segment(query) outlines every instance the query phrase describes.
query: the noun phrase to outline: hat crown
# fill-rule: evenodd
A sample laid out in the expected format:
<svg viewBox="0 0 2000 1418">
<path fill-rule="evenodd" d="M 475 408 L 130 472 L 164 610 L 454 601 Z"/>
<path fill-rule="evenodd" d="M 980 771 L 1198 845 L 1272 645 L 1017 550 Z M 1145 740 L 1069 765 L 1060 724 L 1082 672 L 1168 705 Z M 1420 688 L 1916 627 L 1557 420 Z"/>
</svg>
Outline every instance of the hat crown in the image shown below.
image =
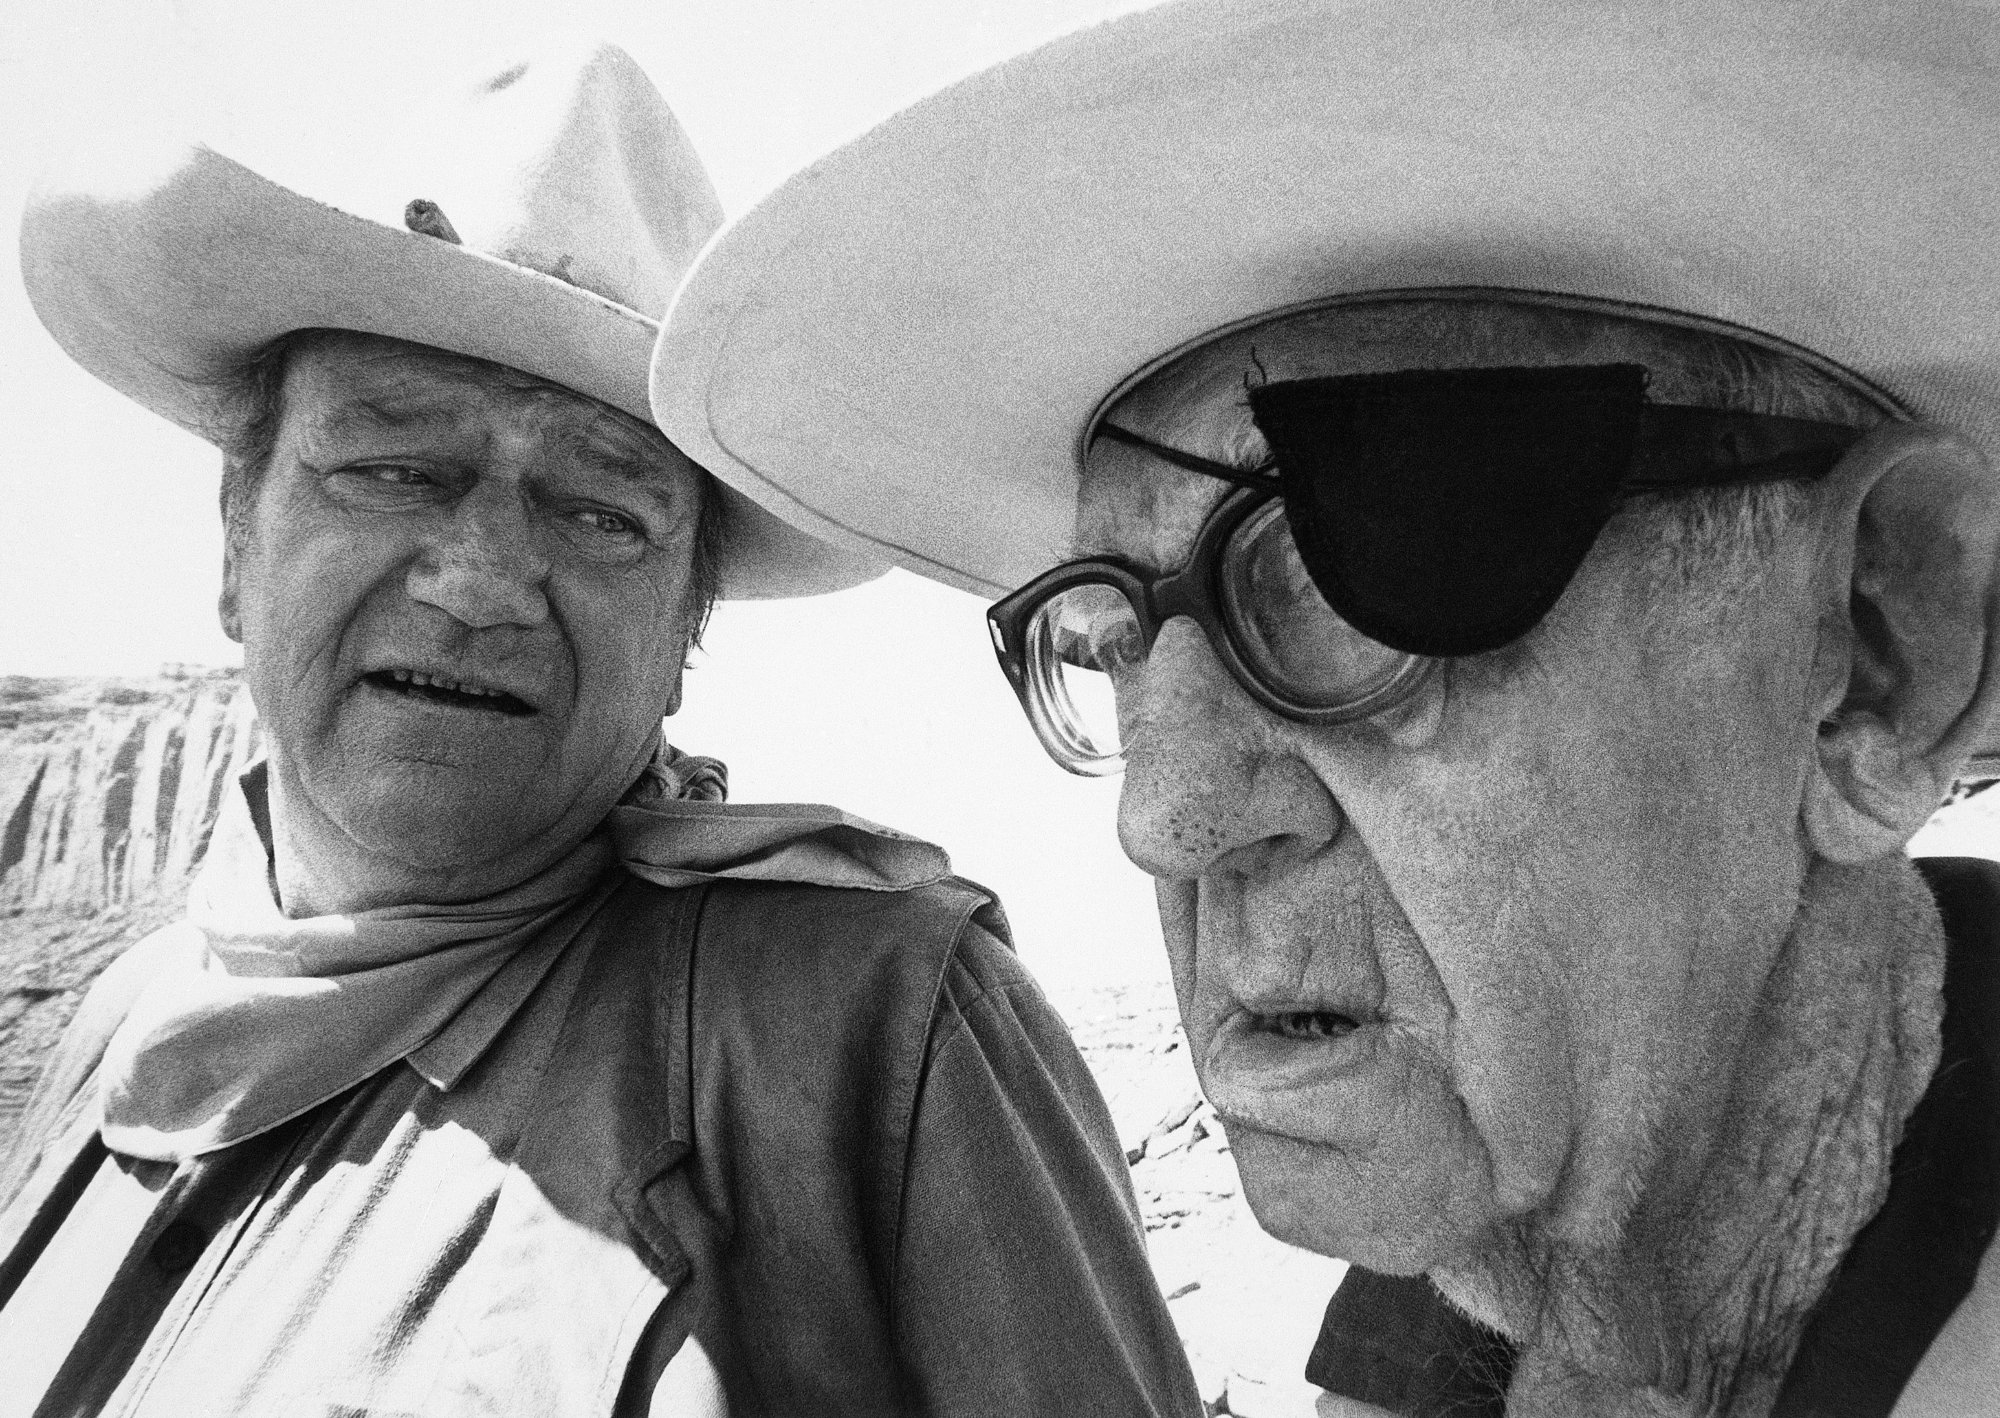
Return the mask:
<svg viewBox="0 0 2000 1418">
<path fill-rule="evenodd" d="M 480 36 L 468 34 L 449 56 L 388 44 L 371 51 L 360 74 L 300 53 L 211 84 L 172 82 L 172 104 L 137 94 L 129 124 L 103 124 L 51 171 L 23 209 L 20 251 L 28 297 L 51 334 L 85 369 L 153 411 L 206 438 L 223 431 L 215 393 L 240 371 L 244 359 L 291 330 L 322 328 L 361 331 L 498 363 L 568 388 L 639 419 L 648 418 L 647 365 L 661 316 L 683 274 L 720 222 L 720 207 L 703 168 L 666 103 L 630 56 L 612 46 L 543 51 L 527 63 L 474 65 L 462 55 Z M 802 594 L 856 584 L 882 568 L 815 542 L 734 493 L 725 492 L 724 594 L 734 597 Z M 162 118 L 193 104 L 205 109 L 190 120 Z"/>
<path fill-rule="evenodd" d="M 577 64 L 533 62 L 512 67 L 479 86 L 464 107 L 462 132 L 472 150 L 439 167 L 430 190 L 403 194 L 438 202 L 467 246 L 568 282 L 654 318 L 661 316 L 679 280 L 722 218 L 708 175 L 658 91 L 623 50 L 603 45 Z M 406 168 L 407 181 L 424 180 Z M 482 155 L 491 166 L 474 166 Z"/>
<path fill-rule="evenodd" d="M 305 197 L 388 226 L 402 228 L 407 204 L 418 199 L 437 204 L 466 248 L 538 271 L 657 319 L 700 248 L 721 223 L 721 210 L 708 176 L 667 103 L 634 60 L 617 45 L 557 49 L 489 71 L 473 82 L 405 72 L 350 85 L 317 80 L 314 94 L 273 116 L 268 101 L 243 108 L 204 145 Z"/>
</svg>

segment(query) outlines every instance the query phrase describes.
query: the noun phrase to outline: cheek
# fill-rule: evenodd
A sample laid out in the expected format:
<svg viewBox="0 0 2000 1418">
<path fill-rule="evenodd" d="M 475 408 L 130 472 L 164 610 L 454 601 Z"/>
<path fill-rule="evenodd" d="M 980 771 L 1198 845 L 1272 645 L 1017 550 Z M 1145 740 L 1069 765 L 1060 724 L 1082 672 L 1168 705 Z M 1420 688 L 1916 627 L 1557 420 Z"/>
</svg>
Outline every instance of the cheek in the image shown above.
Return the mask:
<svg viewBox="0 0 2000 1418">
<path fill-rule="evenodd" d="M 685 655 L 686 623 L 684 586 L 650 577 L 612 577 L 558 591 L 552 599 L 569 613 L 562 616 L 577 666 L 577 704 L 580 712 L 615 726 L 640 721 L 649 735 L 678 683 Z"/>
<path fill-rule="evenodd" d="M 1728 1047 L 1764 951 L 1744 946 L 1777 938 L 1798 872 L 1786 674 L 1741 651 L 1663 657 L 1635 636 L 1562 655 L 1560 638 L 1540 655 L 1455 678 L 1438 732 L 1416 753 L 1385 746 L 1361 768 L 1328 760 L 1323 772 L 1344 775 L 1338 794 L 1412 924 L 1452 1006 L 1450 1070 L 1477 1128 L 1491 1146 L 1503 1206 L 1537 1205 L 1580 1154 L 1595 1175 L 1642 1162 L 1649 1121 L 1694 1087 L 1704 1059 Z"/>
<path fill-rule="evenodd" d="M 388 589 L 399 594 L 406 552 L 388 537 L 355 538 L 333 529 L 280 520 L 259 528 L 234 564 L 237 609 L 241 622 L 246 661 L 255 682 L 259 665 L 270 668 L 264 690 L 272 692 L 271 678 L 297 679 L 314 664 L 330 667 L 338 656 L 344 636 L 368 602 Z"/>
<path fill-rule="evenodd" d="M 1352 1154 L 1237 1125 L 1226 1126 L 1247 1201 L 1263 1229 L 1281 1240 L 1324 1255 L 1342 1257 L 1387 1274 L 1413 1275 L 1480 1248 L 1505 1215 L 1495 1211 L 1487 1156 L 1452 1118 L 1411 1119 L 1366 1154 Z M 1427 1099 L 1448 1107 L 1446 1096 L 1436 1092 Z"/>
<path fill-rule="evenodd" d="M 1413 985 L 1436 989 L 1447 1001 L 1440 1053 L 1475 1130 L 1488 1144 L 1498 1207 L 1515 1214 L 1540 1205 L 1552 1193 L 1569 1154 L 1580 1104 L 1572 950 L 1595 931 L 1579 922 L 1597 903 L 1574 879 L 1546 874 L 1530 848 L 1537 811 L 1517 796 L 1490 815 L 1461 800 L 1442 802 L 1427 822 L 1408 817 L 1382 829 L 1385 875 L 1408 920 L 1425 961 L 1385 960 L 1393 998 L 1414 992 Z M 1560 851 L 1561 840 L 1544 843 Z"/>
</svg>

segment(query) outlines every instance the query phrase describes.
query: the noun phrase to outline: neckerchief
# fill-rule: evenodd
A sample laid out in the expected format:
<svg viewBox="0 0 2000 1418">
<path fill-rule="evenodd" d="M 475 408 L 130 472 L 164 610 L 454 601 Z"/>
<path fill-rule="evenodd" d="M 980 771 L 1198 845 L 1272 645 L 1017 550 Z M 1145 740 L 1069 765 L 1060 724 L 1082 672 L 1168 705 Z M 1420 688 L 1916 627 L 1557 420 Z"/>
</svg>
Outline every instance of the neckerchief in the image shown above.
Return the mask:
<svg viewBox="0 0 2000 1418">
<path fill-rule="evenodd" d="M 302 919 L 287 918 L 272 895 L 269 848 L 258 819 L 265 810 L 265 764 L 252 765 L 224 805 L 182 921 L 166 928 L 175 938 L 108 1044 L 100 1074 L 101 1133 L 110 1150 L 149 1160 L 177 1161 L 218 1150 L 279 1125 L 421 1049 L 530 942 L 574 934 L 626 872 L 671 887 L 728 876 L 899 891 L 947 876 L 949 860 L 934 846 L 822 806 L 726 804 L 723 765 L 665 747 L 601 826 L 562 859 L 528 881 L 470 903 L 405 905 Z"/>
</svg>

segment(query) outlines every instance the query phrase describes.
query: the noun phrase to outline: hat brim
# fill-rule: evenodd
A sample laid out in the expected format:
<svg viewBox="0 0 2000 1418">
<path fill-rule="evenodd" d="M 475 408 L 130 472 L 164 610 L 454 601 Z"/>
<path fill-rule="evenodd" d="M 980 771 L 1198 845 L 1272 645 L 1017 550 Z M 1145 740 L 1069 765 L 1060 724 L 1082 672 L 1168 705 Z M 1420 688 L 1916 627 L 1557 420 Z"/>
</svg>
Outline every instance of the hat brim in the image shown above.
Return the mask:
<svg viewBox="0 0 2000 1418">
<path fill-rule="evenodd" d="M 385 226 L 306 198 L 205 147 L 191 147 L 160 165 L 165 177 L 119 191 L 94 191 L 71 180 L 31 196 L 23 219 L 20 260 L 30 301 L 56 339 L 89 373 L 199 436 L 213 435 L 213 383 L 246 355 L 293 329 L 326 327 L 388 336 L 508 365 L 566 387 L 651 422 L 645 377 L 658 323 L 639 312 L 539 272 L 438 239 Z M 777 519 L 724 484 L 727 509 L 721 595 L 730 599 L 813 594 L 855 585 L 882 573 L 882 564 L 822 543 Z"/>
<path fill-rule="evenodd" d="M 690 455 L 790 521 L 964 589 L 996 596 L 1068 554 L 1081 439 L 1100 401 L 1135 371 L 1211 331 L 1284 307 L 1371 291 L 1477 287 L 1567 295 L 1746 328 L 1820 354 L 1993 450 L 2000 446 L 2000 195 L 1991 164 L 2000 143 L 1999 24 L 1981 7 L 1670 0 L 1614 7 L 1587 0 L 1496 6 L 1426 0 L 1183 0 L 1066 37 L 943 90 L 803 171 L 716 237 L 681 288 L 652 365 L 655 418 Z"/>
</svg>

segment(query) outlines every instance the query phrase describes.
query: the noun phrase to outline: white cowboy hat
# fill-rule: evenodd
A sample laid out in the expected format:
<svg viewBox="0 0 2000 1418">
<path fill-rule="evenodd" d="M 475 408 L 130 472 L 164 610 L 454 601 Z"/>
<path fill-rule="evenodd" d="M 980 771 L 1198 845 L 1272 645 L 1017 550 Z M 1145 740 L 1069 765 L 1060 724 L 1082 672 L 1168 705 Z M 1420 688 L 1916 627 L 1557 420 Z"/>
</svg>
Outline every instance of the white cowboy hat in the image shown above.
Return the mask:
<svg viewBox="0 0 2000 1418">
<path fill-rule="evenodd" d="M 326 326 L 385 335 L 510 365 L 649 420 L 645 374 L 661 311 L 722 213 L 702 165 L 657 90 L 623 50 L 609 46 L 517 64 L 478 83 L 376 92 L 331 83 L 324 112 L 287 110 L 287 134 L 306 137 L 265 154 L 255 131 L 215 143 L 118 131 L 50 176 L 28 201 L 20 238 L 23 274 L 33 307 L 61 345 L 96 377 L 187 429 L 213 434 L 213 381 L 247 354 L 290 330 Z M 806 594 L 860 583 L 884 568 L 805 536 L 730 492 L 721 592 L 733 598 Z"/>
<path fill-rule="evenodd" d="M 1211 331 L 1305 301 L 1404 288 L 1497 287 L 1656 307 L 1773 335 L 1854 371 L 1904 404 L 2000 452 L 2000 12 L 1988 3 L 1758 0 L 1181 0 L 1070 35 L 940 91 L 798 174 L 713 241 L 675 300 L 653 365 L 653 412 L 666 434 L 720 477 L 801 526 L 978 594 L 1002 594 L 1066 556 L 1082 438 L 1101 400 L 1137 370 Z"/>
</svg>

